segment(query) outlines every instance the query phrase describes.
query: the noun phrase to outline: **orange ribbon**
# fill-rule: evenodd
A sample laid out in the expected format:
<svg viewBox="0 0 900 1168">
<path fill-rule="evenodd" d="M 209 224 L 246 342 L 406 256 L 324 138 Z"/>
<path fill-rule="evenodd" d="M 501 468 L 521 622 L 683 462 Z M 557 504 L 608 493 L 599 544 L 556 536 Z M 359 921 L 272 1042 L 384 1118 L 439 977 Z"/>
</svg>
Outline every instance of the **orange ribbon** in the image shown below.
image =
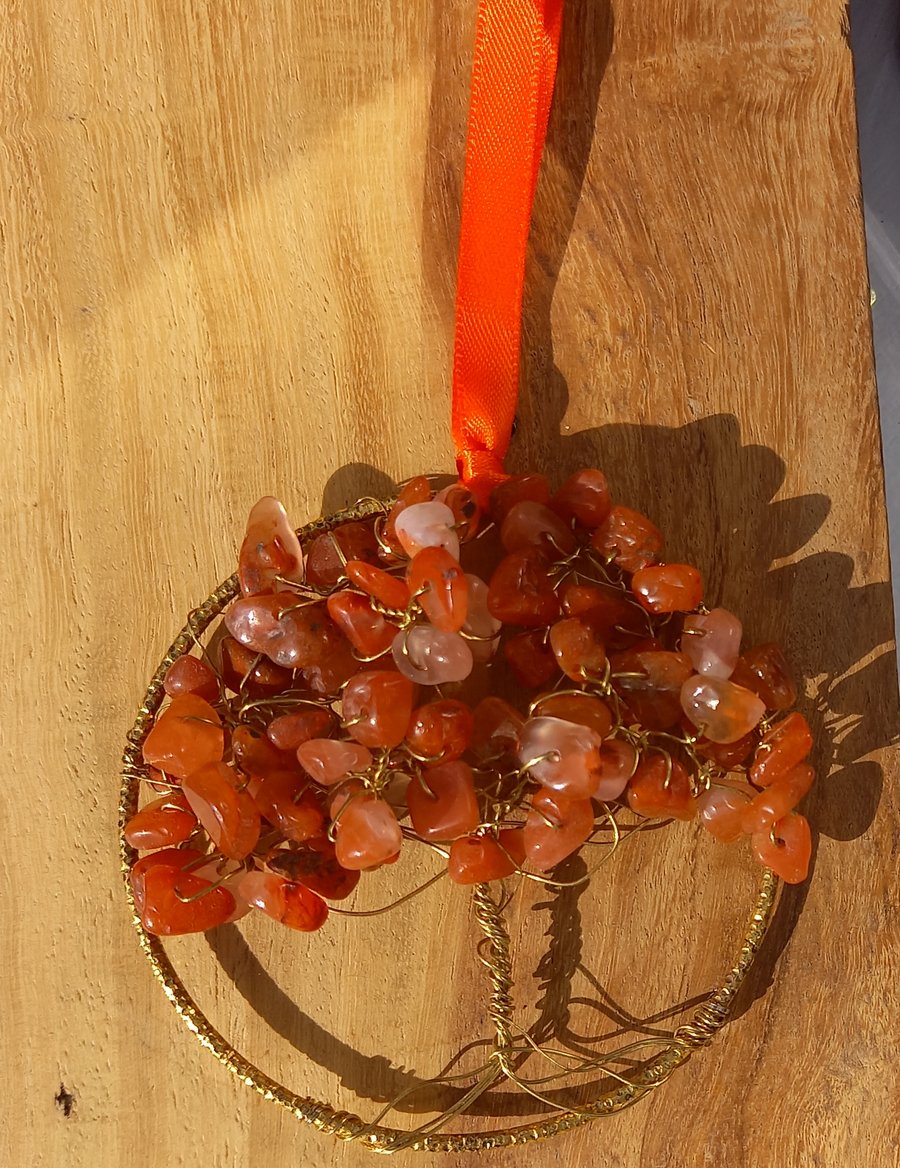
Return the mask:
<svg viewBox="0 0 900 1168">
<path fill-rule="evenodd" d="M 526 253 L 534 194 L 550 109 L 559 49 L 563 0 L 480 0 L 477 18 L 460 229 L 452 401 L 452 430 L 461 480 L 485 489 L 506 477 L 502 469 L 515 415 L 519 381 L 521 314 Z"/>
</svg>

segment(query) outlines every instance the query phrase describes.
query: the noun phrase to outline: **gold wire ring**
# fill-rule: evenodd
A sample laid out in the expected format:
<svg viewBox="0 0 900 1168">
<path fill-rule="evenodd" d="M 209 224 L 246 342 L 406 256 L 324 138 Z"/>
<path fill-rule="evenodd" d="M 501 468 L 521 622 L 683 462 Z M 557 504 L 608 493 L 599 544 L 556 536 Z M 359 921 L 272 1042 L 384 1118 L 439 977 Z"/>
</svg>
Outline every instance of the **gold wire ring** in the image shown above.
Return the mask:
<svg viewBox="0 0 900 1168">
<path fill-rule="evenodd" d="M 143 767 L 142 747 L 165 696 L 162 679 L 173 661 L 196 645 L 200 636 L 239 592 L 237 574 L 224 581 L 191 615 L 153 675 L 133 727 L 127 737 L 118 810 L 121 867 L 128 903 L 143 951 L 172 1005 L 197 1040 L 248 1086 L 322 1132 L 385 1154 L 404 1149 L 433 1152 L 480 1151 L 537 1141 L 625 1109 L 667 1078 L 697 1050 L 709 1044 L 728 1019 L 736 996 L 760 948 L 772 920 L 779 882 L 772 871 L 763 869 L 755 904 L 735 962 L 722 983 L 697 1010 L 690 1022 L 678 1028 L 665 1049 L 592 1102 L 535 1123 L 477 1133 L 441 1132 L 410 1139 L 410 1131 L 367 1123 L 355 1114 L 336 1110 L 325 1102 L 293 1093 L 248 1061 L 215 1029 L 193 999 L 171 963 L 160 939 L 144 930 L 136 913 L 129 875 L 137 853 L 124 841 L 124 826 L 136 811 Z M 494 903 L 486 885 L 476 885 L 473 902 L 489 955 L 482 958 L 491 978 L 490 1016 L 498 1033 L 493 1054 L 502 1070 L 510 1037 L 512 981 L 508 939 L 502 917 L 502 907 Z M 368 499 L 333 515 L 310 522 L 297 533 L 304 542 L 341 524 L 385 513 L 385 504 Z"/>
</svg>

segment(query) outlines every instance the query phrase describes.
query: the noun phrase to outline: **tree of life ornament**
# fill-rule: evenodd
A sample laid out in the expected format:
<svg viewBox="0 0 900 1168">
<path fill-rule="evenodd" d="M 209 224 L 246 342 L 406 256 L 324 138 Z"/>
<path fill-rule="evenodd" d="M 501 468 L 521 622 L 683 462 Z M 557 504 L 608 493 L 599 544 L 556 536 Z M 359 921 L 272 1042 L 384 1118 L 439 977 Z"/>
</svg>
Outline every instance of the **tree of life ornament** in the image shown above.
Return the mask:
<svg viewBox="0 0 900 1168">
<path fill-rule="evenodd" d="M 436 504 L 427 480 L 412 480 L 392 506 L 371 501 L 293 534 L 275 500 L 263 500 L 251 516 L 239 571 L 196 611 L 158 670 L 128 745 L 122 798 L 123 860 L 143 946 L 173 1003 L 203 1043 L 248 1083 L 322 1129 L 380 1150 L 486 1148 L 541 1137 L 619 1110 L 660 1083 L 721 1027 L 770 921 L 778 879 L 766 867 L 738 960 L 690 1023 L 665 1039 L 567 1063 L 559 1079 L 602 1070 L 614 1084 L 588 1105 L 561 1107 L 540 1123 L 475 1134 L 445 1131 L 454 1116 L 503 1079 L 547 1103 L 548 1075 L 537 1086 L 515 1069 L 531 1040 L 514 1024 L 511 955 L 502 909 L 502 880 L 539 880 L 553 887 L 555 864 L 582 847 L 607 857 L 658 816 L 700 822 L 720 840 L 747 837 L 757 858 L 794 882 L 805 877 L 804 818 L 790 810 L 801 796 L 809 736 L 801 715 L 786 711 L 794 691 L 774 645 L 740 652 L 740 633 L 700 605 L 690 614 L 648 608 L 645 573 L 663 548 L 647 519 L 612 504 L 599 471 L 575 476 L 553 495 L 541 475 L 521 476 L 494 492 L 488 515 L 458 483 L 442 492 L 453 518 L 443 532 L 398 522 L 403 513 Z M 198 1010 L 165 955 L 160 936 L 205 929 L 255 910 L 300 930 L 318 929 L 353 889 L 364 870 L 396 860 L 383 852 L 385 818 L 397 825 L 402 849 L 425 846 L 446 858 L 448 878 L 471 885 L 481 958 L 487 969 L 493 1048 L 453 1108 L 412 1131 L 384 1126 L 385 1112 L 368 1121 L 295 1096 L 238 1055 Z M 469 677 L 442 681 L 455 662 L 445 651 L 432 683 L 404 677 L 424 664 L 403 653 L 413 629 L 446 645 L 448 611 L 481 670 L 498 675 L 498 689 L 519 695 L 518 707 L 492 693 L 465 710 Z M 458 555 L 492 566 L 487 582 L 468 573 L 465 600 L 446 594 L 444 570 L 423 583 L 420 559 L 428 548 L 446 549 L 449 532 L 462 537 Z M 688 720 L 710 680 L 737 690 L 733 717 L 760 717 L 749 731 L 718 709 L 717 742 Z M 507 585 L 523 555 L 542 564 L 549 591 L 533 576 L 537 599 Z M 397 707 L 404 680 L 418 687 L 397 742 Z M 520 654 L 522 636 L 543 641 L 554 675 L 537 670 L 537 642 Z M 321 644 L 343 669 L 331 675 L 321 669 Z M 259 603 L 282 623 L 245 620 Z M 389 684 L 388 720 L 379 706 L 379 682 Z M 407 587 L 407 608 L 389 607 L 380 597 L 398 598 Z M 615 1060 L 641 1055 L 639 1069 L 624 1070 Z M 526 626 L 503 621 L 491 611 L 531 620 Z M 382 637 L 381 657 L 368 653 L 374 633 Z M 136 811 L 142 788 L 151 793 L 150 805 Z M 640 551 L 621 532 L 641 533 Z M 653 603 L 668 608 L 673 594 L 664 592 Z M 343 629 L 331 616 L 354 612 Z M 131 842 L 147 851 L 137 860 Z"/>
</svg>

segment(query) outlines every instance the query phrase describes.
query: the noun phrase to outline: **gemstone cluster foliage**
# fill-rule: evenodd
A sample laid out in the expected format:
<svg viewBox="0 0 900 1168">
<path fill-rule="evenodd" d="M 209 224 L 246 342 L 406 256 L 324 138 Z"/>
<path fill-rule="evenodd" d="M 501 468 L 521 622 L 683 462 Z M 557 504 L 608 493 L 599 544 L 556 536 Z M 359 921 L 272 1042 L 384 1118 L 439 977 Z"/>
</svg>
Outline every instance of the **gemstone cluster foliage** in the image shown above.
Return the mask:
<svg viewBox="0 0 900 1168">
<path fill-rule="evenodd" d="M 267 496 L 253 507 L 239 556 L 237 596 L 206 643 L 172 662 L 163 682 L 168 697 L 143 745 L 147 800 L 125 826 L 125 839 L 139 854 L 130 872 L 135 904 L 144 929 L 161 936 L 203 931 L 257 910 L 301 932 L 318 929 L 366 872 L 400 861 L 409 847 L 427 847 L 442 858 L 451 882 L 473 886 L 520 874 L 553 883 L 555 867 L 582 848 L 612 847 L 651 822 L 692 820 L 720 842 L 747 840 L 754 858 L 789 883 L 805 880 L 811 852 L 810 824 L 795 808 L 812 785 L 811 739 L 782 650 L 773 642 L 745 648 L 739 617 L 721 607 L 706 607 L 700 570 L 665 560 L 663 535 L 649 518 L 613 500 L 603 473 L 586 468 L 555 490 L 540 473 L 510 477 L 481 499 L 460 482 L 435 492 L 425 476 L 407 482 L 394 503 L 317 535 L 302 546 L 280 502 Z"/>
</svg>

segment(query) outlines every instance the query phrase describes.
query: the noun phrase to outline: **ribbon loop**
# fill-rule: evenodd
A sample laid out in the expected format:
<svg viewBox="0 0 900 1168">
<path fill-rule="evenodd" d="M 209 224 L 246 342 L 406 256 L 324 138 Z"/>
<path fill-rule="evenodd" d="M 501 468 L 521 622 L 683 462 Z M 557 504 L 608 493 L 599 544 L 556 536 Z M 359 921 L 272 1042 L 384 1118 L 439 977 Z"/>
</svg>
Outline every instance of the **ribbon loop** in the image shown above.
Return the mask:
<svg viewBox="0 0 900 1168">
<path fill-rule="evenodd" d="M 504 477 L 502 462 L 509 444 L 518 396 L 522 299 L 527 245 L 534 194 L 547 127 L 558 58 L 563 0 L 480 0 L 477 18 L 460 229 L 452 401 L 452 429 L 460 477 L 468 483 L 480 478 L 486 488 Z"/>
<path fill-rule="evenodd" d="M 493 450 L 487 449 L 474 449 L 468 448 L 461 451 L 457 459 L 457 467 L 461 480 L 468 484 L 482 483 L 486 489 L 502 481 L 506 476 L 503 466 L 502 458 Z"/>
</svg>

